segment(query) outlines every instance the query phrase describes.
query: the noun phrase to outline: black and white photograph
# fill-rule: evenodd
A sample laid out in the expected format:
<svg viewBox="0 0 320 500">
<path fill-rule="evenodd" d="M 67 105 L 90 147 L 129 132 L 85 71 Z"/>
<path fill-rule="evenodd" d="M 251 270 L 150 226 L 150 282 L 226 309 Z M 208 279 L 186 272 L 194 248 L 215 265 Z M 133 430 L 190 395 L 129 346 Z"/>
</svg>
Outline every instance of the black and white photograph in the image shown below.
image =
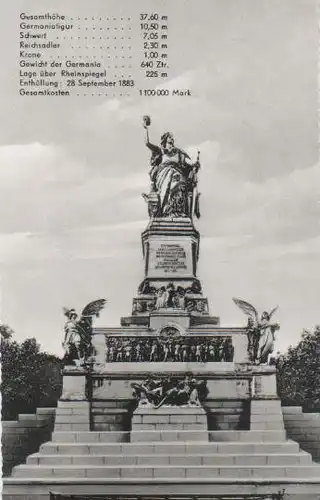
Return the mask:
<svg viewBox="0 0 320 500">
<path fill-rule="evenodd" d="M 320 177 L 319 148 L 319 6 L 316 0 L 13 0 L 1 4 L 0 159 L 0 279 L 2 486 L 2 500 L 320 500 Z"/>
</svg>

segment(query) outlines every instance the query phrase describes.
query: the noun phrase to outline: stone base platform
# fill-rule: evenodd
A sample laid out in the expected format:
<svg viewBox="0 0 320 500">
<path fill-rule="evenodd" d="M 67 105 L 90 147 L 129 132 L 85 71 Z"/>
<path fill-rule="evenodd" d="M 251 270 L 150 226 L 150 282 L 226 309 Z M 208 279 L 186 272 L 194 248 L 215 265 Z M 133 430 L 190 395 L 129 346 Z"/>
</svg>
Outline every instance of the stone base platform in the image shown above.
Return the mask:
<svg viewBox="0 0 320 500">
<path fill-rule="evenodd" d="M 310 454 L 300 450 L 297 443 L 287 439 L 283 424 L 280 402 L 272 399 L 254 401 L 251 410 L 251 430 L 207 430 L 207 415 L 202 407 L 162 407 L 157 409 L 145 407 L 137 408 L 133 414 L 131 431 L 119 431 L 101 432 L 76 429 L 76 425 L 83 425 L 87 414 L 85 403 L 62 402 L 59 407 L 59 420 L 51 441 L 42 445 L 39 452 L 28 457 L 27 463 L 14 468 L 12 476 L 3 480 L 3 500 L 49 500 L 50 493 L 74 495 L 101 495 L 107 498 L 111 495 L 178 497 L 220 495 L 224 500 L 243 495 L 243 499 L 258 495 L 276 494 L 280 491 L 285 490 L 284 500 L 320 500 L 320 465 L 313 463 Z M 271 428 L 264 424 L 270 420 Z"/>
<path fill-rule="evenodd" d="M 19 481 L 12 481 L 11 494 L 4 493 L 2 499 L 7 500 L 49 500 L 50 493 L 71 496 L 92 497 L 101 496 L 101 500 L 106 500 L 113 496 L 118 496 L 123 500 L 127 497 L 131 500 L 136 497 L 142 497 L 138 500 L 148 499 L 167 500 L 171 497 L 177 499 L 193 500 L 196 498 L 208 500 L 212 499 L 227 500 L 273 500 L 274 495 L 284 492 L 282 500 L 320 500 L 319 485 L 318 480 L 276 480 L 270 481 L 265 479 L 245 480 L 227 480 L 205 479 L 198 480 L 182 478 L 160 478 L 153 480 L 139 478 L 135 479 L 110 480 L 102 479 L 88 479 L 84 481 L 65 478 L 65 480 L 31 480 L 26 483 Z"/>
<path fill-rule="evenodd" d="M 286 490 L 285 500 L 320 500 L 320 466 L 313 463 L 309 454 L 300 451 L 297 443 L 286 439 L 285 432 L 281 430 L 241 431 L 210 431 L 206 433 L 207 440 L 199 438 L 204 431 L 189 430 L 181 431 L 160 430 L 148 431 L 133 431 L 145 435 L 144 440 L 130 440 L 130 432 L 99 432 L 61 431 L 53 433 L 53 441 L 42 445 L 39 453 L 29 456 L 26 464 L 15 467 L 13 476 L 4 480 L 3 500 L 49 500 L 49 492 L 73 495 L 165 495 L 222 495 L 246 495 L 274 493 Z"/>
</svg>

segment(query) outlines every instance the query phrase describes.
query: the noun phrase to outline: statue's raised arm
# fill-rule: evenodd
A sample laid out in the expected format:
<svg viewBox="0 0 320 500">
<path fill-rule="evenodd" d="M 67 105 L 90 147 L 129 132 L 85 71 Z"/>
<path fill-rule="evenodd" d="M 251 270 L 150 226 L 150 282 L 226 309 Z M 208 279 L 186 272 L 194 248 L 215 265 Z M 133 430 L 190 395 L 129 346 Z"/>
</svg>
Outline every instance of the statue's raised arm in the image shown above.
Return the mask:
<svg viewBox="0 0 320 500">
<path fill-rule="evenodd" d="M 151 118 L 148 116 L 144 116 L 143 119 L 143 126 L 145 130 L 145 145 L 152 151 L 151 164 L 152 166 L 153 162 L 153 157 L 156 155 L 161 155 L 161 148 L 158 146 L 150 142 L 149 133 L 149 127 L 151 124 Z M 160 157 L 158 161 L 161 161 Z"/>
</svg>

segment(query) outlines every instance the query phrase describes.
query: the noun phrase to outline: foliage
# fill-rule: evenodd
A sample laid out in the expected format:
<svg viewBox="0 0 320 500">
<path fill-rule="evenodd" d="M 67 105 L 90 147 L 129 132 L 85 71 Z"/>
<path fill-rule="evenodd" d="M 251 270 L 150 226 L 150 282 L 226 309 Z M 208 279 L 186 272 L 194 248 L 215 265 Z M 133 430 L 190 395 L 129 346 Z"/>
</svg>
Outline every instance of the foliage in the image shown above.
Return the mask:
<svg viewBox="0 0 320 500">
<path fill-rule="evenodd" d="M 2 404 L 2 416 L 3 420 L 11 420 L 16 418 L 19 413 L 34 413 L 37 407 L 46 406 L 55 406 L 61 392 L 62 381 L 61 372 L 61 361 L 56 357 L 40 351 L 40 347 L 34 338 L 28 339 L 21 343 L 12 340 L 12 330 L 6 325 L 0 325 L 1 343 L 1 364 L 2 378 L 1 382 Z"/>
<path fill-rule="evenodd" d="M 1 342 L 4 341 L 10 340 L 13 334 L 13 331 L 8 325 L 0 324 L 0 328 Z"/>
<path fill-rule="evenodd" d="M 302 406 L 307 410 L 320 409 L 320 326 L 318 326 L 312 331 L 304 330 L 301 340 L 297 346 L 289 348 L 287 353 L 279 358 L 277 362 L 278 374 L 278 393 L 285 405 L 297 405 Z"/>
</svg>

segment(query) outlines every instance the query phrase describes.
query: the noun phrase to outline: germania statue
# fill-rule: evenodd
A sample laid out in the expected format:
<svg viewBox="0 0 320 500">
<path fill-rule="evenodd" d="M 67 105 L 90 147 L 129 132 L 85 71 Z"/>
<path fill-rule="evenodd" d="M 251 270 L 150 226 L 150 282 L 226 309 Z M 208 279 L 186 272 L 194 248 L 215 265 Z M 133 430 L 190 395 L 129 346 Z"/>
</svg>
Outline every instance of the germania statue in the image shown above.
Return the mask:
<svg viewBox="0 0 320 500">
<path fill-rule="evenodd" d="M 143 121 L 143 125 L 145 129 L 145 141 L 146 145 L 151 151 L 151 169 L 149 174 L 151 179 L 151 191 L 148 195 L 144 194 L 143 195 L 148 204 L 149 213 L 150 217 L 192 217 L 193 213 L 198 219 L 200 217 L 199 204 L 199 194 L 197 191 L 197 175 L 200 167 L 199 152 L 196 162 L 192 162 L 188 154 L 175 146 L 173 135 L 169 132 L 165 132 L 161 137 L 160 146 L 150 143 L 148 128 L 151 124 L 151 120 L 149 116 L 144 116 Z"/>
</svg>

